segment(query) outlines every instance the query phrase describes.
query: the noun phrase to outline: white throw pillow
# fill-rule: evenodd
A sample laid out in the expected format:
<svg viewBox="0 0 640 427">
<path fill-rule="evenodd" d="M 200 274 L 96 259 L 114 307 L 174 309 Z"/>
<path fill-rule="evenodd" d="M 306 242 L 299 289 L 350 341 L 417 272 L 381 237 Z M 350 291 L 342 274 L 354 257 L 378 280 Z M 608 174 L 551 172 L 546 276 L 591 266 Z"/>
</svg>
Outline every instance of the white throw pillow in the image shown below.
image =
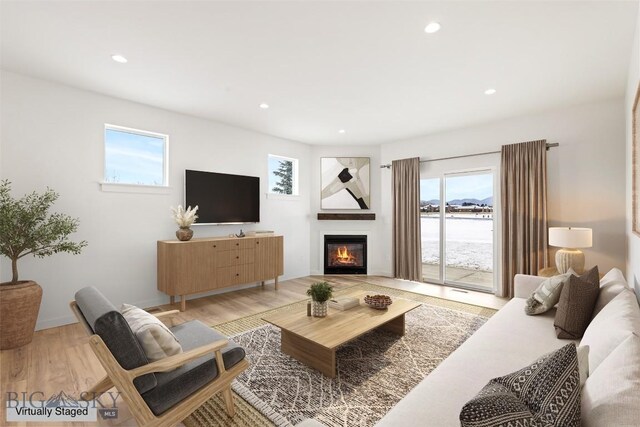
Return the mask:
<svg viewBox="0 0 640 427">
<path fill-rule="evenodd" d="M 640 308 L 637 301 L 635 293 L 629 289 L 624 290 L 603 308 L 600 312 L 591 322 L 587 328 L 580 343 L 581 346 L 589 346 L 589 375 L 593 374 L 603 360 L 621 343 L 632 333 L 640 334 Z"/>
<path fill-rule="evenodd" d="M 577 356 L 579 372 L 580 380 L 580 387 L 584 386 L 589 375 L 589 346 L 577 346 Z"/>
<path fill-rule="evenodd" d="M 135 306 L 127 304 L 123 304 L 120 310 L 144 351 L 150 362 L 162 359 L 182 352 L 182 348 L 178 340 L 172 332 L 157 318 L 151 314 Z"/>
<path fill-rule="evenodd" d="M 622 272 L 616 268 L 612 268 L 600 281 L 600 291 L 593 313 L 593 318 L 611 301 L 622 291 L 629 288 Z"/>
<path fill-rule="evenodd" d="M 572 272 L 567 272 L 567 273 L 550 277 L 544 280 L 540 285 L 526 301 L 525 312 L 528 315 L 532 315 L 541 314 L 548 311 L 558 303 L 563 286 L 568 282 Z"/>
<path fill-rule="evenodd" d="M 581 401 L 581 421 L 583 427 L 600 426 L 638 426 L 640 422 L 640 338 L 632 333 L 603 361 L 595 372 L 588 379 L 582 390 Z"/>
</svg>

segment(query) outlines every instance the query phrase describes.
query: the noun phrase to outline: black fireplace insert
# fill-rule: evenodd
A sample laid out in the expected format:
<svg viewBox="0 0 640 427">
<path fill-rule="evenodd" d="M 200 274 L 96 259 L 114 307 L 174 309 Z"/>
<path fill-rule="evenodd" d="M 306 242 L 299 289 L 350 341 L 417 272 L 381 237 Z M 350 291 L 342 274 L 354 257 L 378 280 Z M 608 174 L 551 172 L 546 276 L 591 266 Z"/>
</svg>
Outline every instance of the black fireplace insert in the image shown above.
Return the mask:
<svg viewBox="0 0 640 427">
<path fill-rule="evenodd" d="M 367 274 L 367 235 L 324 235 L 324 274 Z"/>
</svg>

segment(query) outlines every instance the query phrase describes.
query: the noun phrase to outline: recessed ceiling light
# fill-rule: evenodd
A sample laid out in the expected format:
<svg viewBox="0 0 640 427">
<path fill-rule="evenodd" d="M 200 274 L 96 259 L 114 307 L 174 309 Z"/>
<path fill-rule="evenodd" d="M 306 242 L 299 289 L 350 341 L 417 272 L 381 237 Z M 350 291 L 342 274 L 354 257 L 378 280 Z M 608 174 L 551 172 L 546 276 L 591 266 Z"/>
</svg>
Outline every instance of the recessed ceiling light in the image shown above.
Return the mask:
<svg viewBox="0 0 640 427">
<path fill-rule="evenodd" d="M 427 24 L 424 30 L 425 32 L 430 34 L 438 32 L 441 28 L 441 24 L 437 22 L 429 22 L 431 23 Z"/>
<path fill-rule="evenodd" d="M 124 56 L 117 54 L 115 54 L 110 57 L 116 62 L 121 63 L 126 63 L 129 61 Z"/>
<path fill-rule="evenodd" d="M 345 129 L 341 129 L 337 132 L 341 134 L 347 133 L 346 132 L 346 130 Z"/>
<path fill-rule="evenodd" d="M 483 92 L 487 95 L 492 95 L 496 93 L 496 89 L 492 88 L 490 88 L 484 91 L 486 92 Z"/>
<path fill-rule="evenodd" d="M 267 109 L 269 108 L 269 104 L 265 103 L 262 103 L 258 106 L 262 109 Z"/>
</svg>

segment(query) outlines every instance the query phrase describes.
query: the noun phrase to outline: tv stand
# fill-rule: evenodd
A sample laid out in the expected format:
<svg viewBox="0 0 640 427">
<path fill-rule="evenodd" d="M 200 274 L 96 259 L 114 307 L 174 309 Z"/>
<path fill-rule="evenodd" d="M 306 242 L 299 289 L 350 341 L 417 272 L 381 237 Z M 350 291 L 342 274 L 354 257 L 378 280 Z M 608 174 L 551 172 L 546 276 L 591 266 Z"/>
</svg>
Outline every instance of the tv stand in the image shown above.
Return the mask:
<svg viewBox="0 0 640 427">
<path fill-rule="evenodd" d="M 170 296 L 171 304 L 175 303 L 175 297 L 180 295 L 181 301 L 180 311 L 186 311 L 186 295 L 190 295 L 253 282 L 260 282 L 263 287 L 266 280 L 274 279 L 276 291 L 278 287 L 278 276 L 283 275 L 283 236 L 274 235 L 238 238 L 234 237 L 201 238 L 188 241 L 168 240 L 157 242 L 157 288 Z"/>
</svg>

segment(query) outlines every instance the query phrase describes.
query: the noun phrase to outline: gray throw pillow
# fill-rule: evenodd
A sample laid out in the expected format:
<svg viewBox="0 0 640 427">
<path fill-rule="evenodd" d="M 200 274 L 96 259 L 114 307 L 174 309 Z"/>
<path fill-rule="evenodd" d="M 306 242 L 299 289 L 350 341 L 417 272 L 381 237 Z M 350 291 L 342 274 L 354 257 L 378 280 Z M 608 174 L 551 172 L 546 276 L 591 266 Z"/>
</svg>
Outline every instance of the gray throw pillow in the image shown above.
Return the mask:
<svg viewBox="0 0 640 427">
<path fill-rule="evenodd" d="M 568 282 L 572 273 L 568 271 L 567 273 L 550 277 L 543 281 L 540 285 L 526 301 L 525 312 L 528 315 L 534 315 L 541 314 L 548 311 L 558 303 L 563 286 Z"/>
<path fill-rule="evenodd" d="M 529 426 L 547 426 L 580 427 L 580 381 L 576 349 L 575 345 L 571 343 L 551 353 L 544 355 L 527 367 L 505 376 L 493 379 L 484 387 L 478 395 L 464 405 L 460 414 L 461 427 Z"/>
<path fill-rule="evenodd" d="M 578 339 L 582 337 L 592 318 L 592 314 L 600 291 L 598 270 L 597 266 L 586 273 L 579 277 L 572 275 L 569 281 L 562 289 L 558 305 L 554 322 L 557 337 L 563 339 Z"/>
</svg>

